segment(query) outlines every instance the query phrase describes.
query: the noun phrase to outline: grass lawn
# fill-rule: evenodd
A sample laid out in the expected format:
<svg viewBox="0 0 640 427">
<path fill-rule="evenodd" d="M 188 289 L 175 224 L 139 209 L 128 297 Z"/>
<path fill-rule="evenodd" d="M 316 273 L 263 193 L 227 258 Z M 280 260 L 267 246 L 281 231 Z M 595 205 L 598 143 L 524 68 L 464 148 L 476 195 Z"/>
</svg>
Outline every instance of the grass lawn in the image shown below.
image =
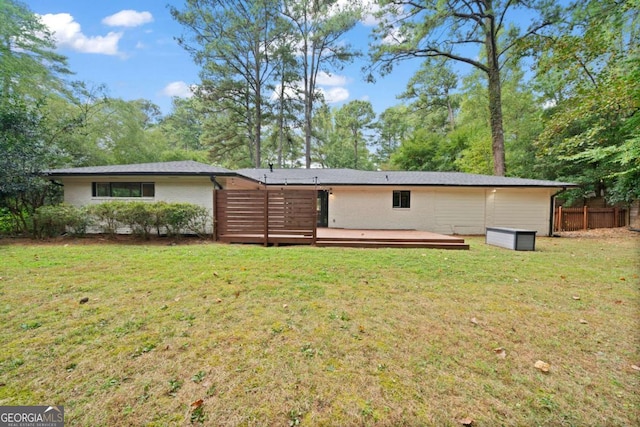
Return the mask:
<svg viewBox="0 0 640 427">
<path fill-rule="evenodd" d="M 473 425 L 627 426 L 640 424 L 639 238 L 630 233 L 618 238 L 537 238 L 536 252 L 517 252 L 485 245 L 482 237 L 467 238 L 471 251 L 411 249 L 355 249 L 194 244 L 120 244 L 68 240 L 48 244 L 0 241 L 0 405 L 64 405 L 67 426 L 182 425 L 199 424 L 229 426 L 295 425 L 458 426 L 473 420 Z M 546 373 L 534 366 L 539 359 L 551 366 Z"/>
</svg>

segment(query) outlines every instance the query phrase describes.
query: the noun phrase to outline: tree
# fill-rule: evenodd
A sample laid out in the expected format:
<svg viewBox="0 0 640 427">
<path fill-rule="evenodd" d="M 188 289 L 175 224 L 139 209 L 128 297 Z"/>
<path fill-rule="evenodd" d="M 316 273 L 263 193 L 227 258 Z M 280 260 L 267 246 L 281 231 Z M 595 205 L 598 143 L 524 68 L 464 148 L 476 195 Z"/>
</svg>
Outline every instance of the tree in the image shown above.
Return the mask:
<svg viewBox="0 0 640 427">
<path fill-rule="evenodd" d="M 49 92 L 64 90 L 64 84 L 60 76 L 69 73 L 65 57 L 54 52 L 55 43 L 51 34 L 47 27 L 39 21 L 36 15 L 21 3 L 11 0 L 3 0 L 0 4 L 0 96 L 5 98 L 12 94 L 21 96 L 28 95 L 33 98 L 41 97 L 44 87 Z"/>
<path fill-rule="evenodd" d="M 412 112 L 407 106 L 402 104 L 388 108 L 380 114 L 376 125 L 378 137 L 377 138 L 377 152 L 376 150 L 377 162 L 383 167 L 389 163 L 392 155 L 400 146 L 414 128 Z"/>
<path fill-rule="evenodd" d="M 455 129 L 455 111 L 459 106 L 452 91 L 456 89 L 458 82 L 458 76 L 453 72 L 446 59 L 439 58 L 435 59 L 428 58 L 421 67 L 408 82 L 406 91 L 398 97 L 402 99 L 414 100 L 414 108 L 429 113 L 434 113 L 445 112 L 443 124 L 451 131 Z M 444 132 L 446 129 L 437 129 Z"/>
<path fill-rule="evenodd" d="M 56 193 L 53 185 L 48 181 L 42 178 L 42 170 L 54 165 L 58 155 L 54 146 L 47 145 L 44 141 L 40 115 L 37 105 L 28 105 L 20 99 L 14 98 L 4 98 L 0 105 L 0 206 L 8 209 L 15 222 L 15 231 L 31 233 L 35 226 L 30 222 L 36 209 L 44 204 L 47 198 L 55 197 Z"/>
<path fill-rule="evenodd" d="M 64 94 L 66 86 L 62 76 L 67 73 L 66 58 L 54 52 L 55 44 L 48 30 L 27 7 L 17 1 L 3 0 L 0 4 L 0 208 L 8 209 L 15 224 L 15 229 L 20 232 L 30 232 L 33 228 L 33 212 L 49 198 L 55 196 L 55 189 L 50 182 L 41 178 L 42 170 L 56 166 L 61 154 L 55 144 L 48 144 L 42 109 L 49 94 Z"/>
<path fill-rule="evenodd" d="M 344 133 L 347 139 L 352 143 L 353 149 L 353 168 L 358 170 L 359 151 L 358 149 L 361 144 L 366 151 L 366 143 L 368 138 L 367 131 L 372 129 L 376 116 L 370 101 L 357 100 L 348 102 L 338 109 L 335 114 L 336 128 Z"/>
<path fill-rule="evenodd" d="M 504 175 L 506 170 L 502 106 L 501 69 L 509 59 L 508 55 L 524 40 L 556 21 L 559 9 L 542 0 L 473 0 L 427 1 L 419 3 L 411 0 L 381 0 L 380 23 L 376 31 L 377 44 L 372 50 L 370 71 L 379 68 L 383 74 L 389 72 L 397 61 L 415 58 L 445 58 L 475 67 L 487 75 L 494 175 Z M 523 9 L 537 16 L 526 30 L 521 31 L 508 21 L 511 13 L 522 13 Z M 501 34 L 505 39 L 499 43 Z M 478 49 L 483 53 L 478 55 Z"/>
<path fill-rule="evenodd" d="M 311 168 L 311 145 L 313 125 L 312 120 L 314 108 L 314 103 L 317 97 L 316 88 L 318 73 L 322 70 L 329 71 L 329 68 L 339 69 L 344 63 L 352 60 L 357 54 L 341 38 L 345 33 L 355 26 L 361 16 L 361 12 L 359 8 L 351 6 L 340 8 L 341 1 L 335 0 L 295 0 L 284 2 L 283 14 L 293 28 L 301 53 L 300 57 L 303 88 L 304 112 L 305 162 L 307 168 Z"/>
<path fill-rule="evenodd" d="M 243 121 L 246 138 L 242 139 L 249 144 L 249 154 L 255 167 L 261 167 L 261 142 L 265 108 L 268 98 L 265 94 L 274 72 L 274 64 L 270 61 L 274 51 L 277 47 L 279 28 L 278 0 L 187 0 L 183 12 L 170 5 L 170 11 L 174 18 L 191 32 L 191 38 L 179 37 L 178 42 L 191 53 L 196 63 L 202 66 L 201 74 L 202 84 L 197 93 L 205 100 L 215 100 L 216 107 L 223 111 L 232 112 L 235 117 Z"/>
<path fill-rule="evenodd" d="M 172 112 L 161 119 L 160 126 L 162 132 L 167 139 L 171 147 L 187 151 L 199 151 L 204 149 L 201 139 L 203 131 L 203 124 L 205 116 L 201 102 L 198 98 L 193 97 L 184 99 L 175 97 L 172 102 Z"/>
<path fill-rule="evenodd" d="M 627 201 L 640 197 L 640 129 L 639 124 L 640 100 L 640 33 L 640 14 L 637 0 L 599 0 L 574 5 L 572 20 L 555 36 L 543 39 L 537 47 L 541 53 L 538 80 L 548 92 L 543 93 L 549 98 L 543 99 L 549 106 L 546 112 L 545 128 L 538 141 L 540 152 L 539 164 L 550 176 L 582 184 L 581 194 L 604 194 L 611 203 Z M 563 88 L 556 87 L 557 80 L 548 77 L 561 76 Z"/>
<path fill-rule="evenodd" d="M 286 154 L 293 155 L 299 154 L 293 129 L 299 127 L 298 117 L 303 108 L 299 89 L 300 71 L 300 64 L 295 54 L 295 39 L 290 31 L 282 31 L 275 54 L 277 61 L 275 76 L 277 83 L 274 88 L 276 125 L 273 135 L 276 149 L 276 163 L 279 168 L 283 167 Z M 295 158 L 289 158 L 290 161 L 295 162 Z M 287 29 L 292 30 L 289 25 Z"/>
</svg>

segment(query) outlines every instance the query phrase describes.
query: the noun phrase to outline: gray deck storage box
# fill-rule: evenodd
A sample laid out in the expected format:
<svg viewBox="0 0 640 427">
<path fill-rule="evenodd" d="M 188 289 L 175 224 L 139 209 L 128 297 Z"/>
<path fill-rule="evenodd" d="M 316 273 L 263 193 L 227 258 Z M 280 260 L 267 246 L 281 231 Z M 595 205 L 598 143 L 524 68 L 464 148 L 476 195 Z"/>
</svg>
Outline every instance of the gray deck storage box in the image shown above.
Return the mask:
<svg viewBox="0 0 640 427">
<path fill-rule="evenodd" d="M 510 228 L 492 227 L 486 227 L 486 244 L 503 247 L 508 249 L 524 251 L 535 251 L 535 241 L 536 231 Z"/>
</svg>

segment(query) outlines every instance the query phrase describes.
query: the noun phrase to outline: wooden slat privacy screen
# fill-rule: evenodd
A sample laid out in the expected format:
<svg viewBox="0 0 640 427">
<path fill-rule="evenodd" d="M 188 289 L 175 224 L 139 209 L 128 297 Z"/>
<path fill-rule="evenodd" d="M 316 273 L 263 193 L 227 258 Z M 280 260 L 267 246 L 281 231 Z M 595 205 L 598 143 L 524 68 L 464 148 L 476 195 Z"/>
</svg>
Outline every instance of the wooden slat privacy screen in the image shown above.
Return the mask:
<svg viewBox="0 0 640 427">
<path fill-rule="evenodd" d="M 316 208 L 317 192 L 313 190 L 216 190 L 214 195 L 215 207 L 215 232 L 217 240 L 232 243 L 261 243 L 267 245 L 271 243 L 299 243 L 314 244 L 316 240 L 316 233 L 317 215 Z"/>
<path fill-rule="evenodd" d="M 555 227 L 555 231 L 571 231 L 601 228 L 613 228 L 627 225 L 627 209 L 614 207 L 610 208 L 590 208 L 586 206 L 585 207 L 571 208 L 558 207 L 555 211 L 555 218 L 554 223 Z"/>
</svg>

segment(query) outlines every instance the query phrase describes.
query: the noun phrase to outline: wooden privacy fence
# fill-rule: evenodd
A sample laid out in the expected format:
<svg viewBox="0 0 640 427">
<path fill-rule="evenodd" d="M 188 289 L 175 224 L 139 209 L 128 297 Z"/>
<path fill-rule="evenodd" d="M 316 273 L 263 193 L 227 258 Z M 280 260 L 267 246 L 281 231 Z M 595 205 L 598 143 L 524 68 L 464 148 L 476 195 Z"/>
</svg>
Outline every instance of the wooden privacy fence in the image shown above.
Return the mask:
<svg viewBox="0 0 640 427">
<path fill-rule="evenodd" d="M 585 206 L 576 208 L 566 208 L 560 207 L 556 208 L 554 221 L 555 227 L 555 231 L 571 231 L 601 228 L 610 228 L 621 227 L 627 225 L 627 209 L 623 208 L 590 208 Z"/>
<path fill-rule="evenodd" d="M 316 240 L 317 214 L 317 192 L 313 190 L 215 190 L 214 195 L 215 235 L 217 240 L 229 243 L 260 243 L 265 245 L 282 243 L 315 244 Z"/>
</svg>

